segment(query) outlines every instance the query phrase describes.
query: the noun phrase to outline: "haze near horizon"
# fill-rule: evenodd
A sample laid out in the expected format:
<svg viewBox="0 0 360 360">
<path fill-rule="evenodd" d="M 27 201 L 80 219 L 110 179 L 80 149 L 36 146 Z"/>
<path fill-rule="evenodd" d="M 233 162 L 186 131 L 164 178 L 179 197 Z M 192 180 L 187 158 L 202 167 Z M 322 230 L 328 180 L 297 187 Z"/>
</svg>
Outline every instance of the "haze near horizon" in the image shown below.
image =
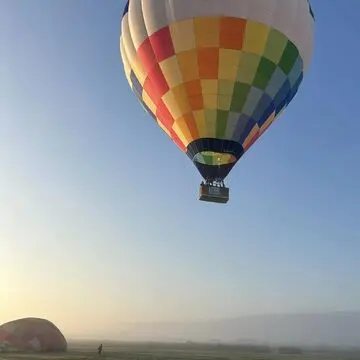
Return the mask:
<svg viewBox="0 0 360 360">
<path fill-rule="evenodd" d="M 126 1 L 66 0 L 2 0 L 0 15 L 0 130 L 0 303 L 0 323 L 26 316 L 44 317 L 56 323 L 66 335 L 77 334 L 89 335 L 91 328 L 103 336 L 113 333 L 123 323 L 231 318 L 242 315 L 272 313 L 322 312 L 340 310 L 360 310 L 360 225 L 357 219 L 360 212 L 359 169 L 360 144 L 357 137 L 360 127 L 356 114 L 359 74 L 355 71 L 360 54 L 356 46 L 360 26 L 356 15 L 360 10 L 360 3 L 354 0 L 348 2 L 313 0 L 313 8 L 316 15 L 315 52 L 309 71 L 297 96 L 278 121 L 235 167 L 227 181 L 231 191 L 231 200 L 225 207 L 201 203 L 197 199 L 200 177 L 188 158 L 171 143 L 143 110 L 129 88 L 124 75 L 119 53 L 120 18 Z"/>
</svg>

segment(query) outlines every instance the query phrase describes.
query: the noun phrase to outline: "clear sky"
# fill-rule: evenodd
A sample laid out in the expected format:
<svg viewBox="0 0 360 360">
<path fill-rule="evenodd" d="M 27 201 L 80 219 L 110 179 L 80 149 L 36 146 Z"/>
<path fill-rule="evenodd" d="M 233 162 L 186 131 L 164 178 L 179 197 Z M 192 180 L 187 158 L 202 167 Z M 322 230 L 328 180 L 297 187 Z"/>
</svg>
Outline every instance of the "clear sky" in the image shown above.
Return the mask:
<svg viewBox="0 0 360 360">
<path fill-rule="evenodd" d="M 186 320 L 229 317 L 245 314 L 360 309 L 360 190 L 360 145 L 359 141 L 360 121 L 356 108 L 359 98 L 359 70 L 360 54 L 358 45 L 360 1 L 312 0 L 317 20 L 315 54 L 309 71 L 299 93 L 282 117 L 237 165 L 230 175 L 231 200 L 226 206 L 203 203 L 197 200 L 200 176 L 187 157 L 169 140 L 144 111 L 128 87 L 122 68 L 118 43 L 121 15 L 125 0 L 2 0 L 0 8 L 0 322 L 23 316 L 41 316 L 54 321 L 68 334 L 87 334 L 89 328 L 114 329 L 121 322 L 165 320 Z"/>
</svg>

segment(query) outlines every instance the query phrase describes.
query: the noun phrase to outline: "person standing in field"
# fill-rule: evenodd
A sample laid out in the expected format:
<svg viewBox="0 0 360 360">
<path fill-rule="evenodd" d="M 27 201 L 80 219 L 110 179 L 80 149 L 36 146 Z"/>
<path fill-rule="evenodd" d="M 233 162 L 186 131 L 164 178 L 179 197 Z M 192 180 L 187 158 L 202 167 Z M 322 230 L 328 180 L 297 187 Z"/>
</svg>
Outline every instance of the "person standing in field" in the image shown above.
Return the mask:
<svg viewBox="0 0 360 360">
<path fill-rule="evenodd" d="M 101 345 L 98 347 L 98 354 L 101 355 L 102 353 L 103 348 L 103 344 L 99 344 Z"/>
</svg>

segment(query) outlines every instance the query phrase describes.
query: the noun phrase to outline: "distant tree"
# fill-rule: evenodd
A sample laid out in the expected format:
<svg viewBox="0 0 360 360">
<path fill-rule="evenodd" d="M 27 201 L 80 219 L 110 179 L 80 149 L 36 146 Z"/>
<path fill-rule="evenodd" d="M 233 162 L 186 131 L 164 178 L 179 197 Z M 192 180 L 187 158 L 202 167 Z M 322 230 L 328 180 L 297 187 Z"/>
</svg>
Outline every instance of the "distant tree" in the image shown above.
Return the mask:
<svg viewBox="0 0 360 360">
<path fill-rule="evenodd" d="M 303 350 L 301 348 L 295 347 L 280 347 L 278 350 L 279 354 L 294 355 L 299 355 L 303 354 Z"/>
</svg>

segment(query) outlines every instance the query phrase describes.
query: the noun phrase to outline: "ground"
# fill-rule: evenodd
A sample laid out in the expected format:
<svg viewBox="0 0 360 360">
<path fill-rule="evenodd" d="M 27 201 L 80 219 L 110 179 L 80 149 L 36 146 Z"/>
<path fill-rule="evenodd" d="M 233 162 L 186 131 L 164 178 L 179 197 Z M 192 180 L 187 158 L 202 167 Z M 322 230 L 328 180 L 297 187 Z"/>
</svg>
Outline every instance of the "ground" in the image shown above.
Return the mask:
<svg viewBox="0 0 360 360">
<path fill-rule="evenodd" d="M 104 352 L 102 356 L 97 355 L 97 348 L 101 341 L 97 342 L 89 342 L 73 342 L 69 343 L 69 349 L 67 353 L 63 354 L 37 354 L 15 353 L 6 353 L 0 352 L 0 360 L 90 360 L 94 359 L 115 360 L 243 360 L 304 360 L 360 360 L 360 349 L 356 351 L 354 350 L 324 350 L 318 351 L 304 350 L 302 355 L 282 355 L 278 354 L 276 349 L 272 349 L 267 352 L 257 353 L 255 348 L 247 349 L 240 347 L 217 346 L 190 344 L 132 344 L 103 342 L 104 348 Z"/>
</svg>

